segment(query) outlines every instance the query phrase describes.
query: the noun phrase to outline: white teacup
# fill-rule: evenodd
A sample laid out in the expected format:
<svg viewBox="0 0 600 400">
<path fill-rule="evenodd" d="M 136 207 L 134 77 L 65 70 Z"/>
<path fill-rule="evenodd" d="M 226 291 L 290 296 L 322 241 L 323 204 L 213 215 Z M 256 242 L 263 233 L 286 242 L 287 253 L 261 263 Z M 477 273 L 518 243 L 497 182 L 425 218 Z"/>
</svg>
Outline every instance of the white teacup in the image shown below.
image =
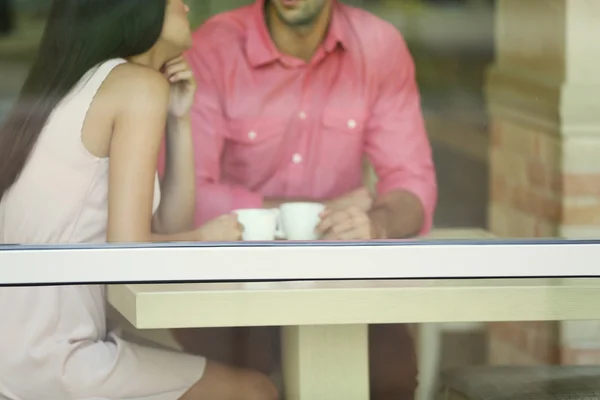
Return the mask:
<svg viewBox="0 0 600 400">
<path fill-rule="evenodd" d="M 278 213 L 272 210 L 266 209 L 242 209 L 234 211 L 237 216 L 240 223 L 244 228 L 243 237 L 243 241 L 265 241 L 274 240 L 277 231 Z"/>
<path fill-rule="evenodd" d="M 279 209 L 279 218 L 280 228 L 277 235 L 289 240 L 316 240 L 320 238 L 315 229 L 321 220 L 320 214 L 325 210 L 325 206 L 321 203 L 305 202 L 292 202 L 282 204 Z"/>
</svg>

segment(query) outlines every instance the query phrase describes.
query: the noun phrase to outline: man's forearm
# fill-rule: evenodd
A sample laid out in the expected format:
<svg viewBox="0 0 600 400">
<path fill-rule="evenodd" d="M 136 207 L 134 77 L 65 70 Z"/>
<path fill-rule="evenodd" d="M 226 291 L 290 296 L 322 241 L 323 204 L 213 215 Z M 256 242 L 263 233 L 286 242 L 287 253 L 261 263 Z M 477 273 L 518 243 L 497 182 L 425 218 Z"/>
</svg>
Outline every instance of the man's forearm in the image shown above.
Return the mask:
<svg viewBox="0 0 600 400">
<path fill-rule="evenodd" d="M 423 207 L 420 200 L 411 192 L 404 190 L 394 190 L 377 199 L 369 213 L 374 225 L 376 239 L 399 239 L 411 237 L 418 235 L 423 225 L 425 217 Z"/>
</svg>

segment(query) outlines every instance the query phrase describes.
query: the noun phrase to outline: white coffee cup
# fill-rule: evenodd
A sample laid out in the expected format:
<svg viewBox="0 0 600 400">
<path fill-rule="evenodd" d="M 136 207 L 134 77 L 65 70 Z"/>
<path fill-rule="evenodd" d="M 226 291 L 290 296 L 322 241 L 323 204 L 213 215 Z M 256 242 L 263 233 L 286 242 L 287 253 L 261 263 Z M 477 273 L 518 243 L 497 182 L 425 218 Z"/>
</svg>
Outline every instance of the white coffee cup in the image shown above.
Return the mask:
<svg viewBox="0 0 600 400">
<path fill-rule="evenodd" d="M 321 222 L 320 214 L 325 210 L 325 206 L 321 203 L 309 202 L 292 202 L 282 204 L 279 209 L 279 222 L 280 228 L 277 235 L 288 240 L 316 240 L 320 238 L 316 230 L 317 225 Z"/>
<path fill-rule="evenodd" d="M 272 210 L 266 209 L 241 209 L 233 211 L 237 215 L 239 223 L 244 227 L 243 238 L 244 241 L 267 241 L 275 239 L 278 221 L 278 213 Z"/>
</svg>

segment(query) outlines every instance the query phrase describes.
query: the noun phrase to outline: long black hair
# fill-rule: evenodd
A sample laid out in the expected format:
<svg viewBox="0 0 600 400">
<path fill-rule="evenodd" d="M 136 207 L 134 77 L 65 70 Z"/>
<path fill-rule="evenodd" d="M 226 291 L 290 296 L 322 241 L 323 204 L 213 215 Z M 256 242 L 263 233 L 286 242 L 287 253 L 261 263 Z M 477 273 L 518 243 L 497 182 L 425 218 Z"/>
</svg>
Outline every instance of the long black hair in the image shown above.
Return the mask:
<svg viewBox="0 0 600 400">
<path fill-rule="evenodd" d="M 148 52 L 154 45 L 161 35 L 165 14 L 167 0 L 53 0 L 45 29 L 36 59 L 30 71 L 15 105 L 4 124 L 0 128 L 0 199 L 19 177 L 36 142 L 50 115 L 59 103 L 90 69 L 104 61 L 114 58 L 126 58 Z"/>
</svg>

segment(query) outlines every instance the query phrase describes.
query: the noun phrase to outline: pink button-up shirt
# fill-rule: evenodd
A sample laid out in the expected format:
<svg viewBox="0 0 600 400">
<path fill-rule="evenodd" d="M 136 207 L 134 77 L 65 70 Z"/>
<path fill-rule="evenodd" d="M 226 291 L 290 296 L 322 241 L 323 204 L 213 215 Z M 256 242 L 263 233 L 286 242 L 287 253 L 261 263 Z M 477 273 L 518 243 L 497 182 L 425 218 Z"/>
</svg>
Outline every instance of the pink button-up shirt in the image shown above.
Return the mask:
<svg viewBox="0 0 600 400">
<path fill-rule="evenodd" d="M 362 10 L 335 2 L 332 20 L 325 40 L 309 63 L 280 53 L 273 44 L 265 24 L 263 0 L 258 0 L 255 4 L 219 15 L 211 19 L 195 32 L 193 49 L 187 54 L 199 87 L 192 113 L 192 122 L 196 162 L 197 197 L 196 220 L 197 225 L 233 209 L 261 207 L 264 198 L 307 198 L 317 200 L 332 199 L 362 186 L 362 159 L 367 156 L 379 178 L 377 189 L 379 196 L 398 188 L 408 190 L 419 198 L 425 210 L 424 232 L 430 228 L 437 195 L 434 166 L 420 108 L 420 99 L 415 80 L 413 61 L 401 36 L 394 26 Z"/>
</svg>

